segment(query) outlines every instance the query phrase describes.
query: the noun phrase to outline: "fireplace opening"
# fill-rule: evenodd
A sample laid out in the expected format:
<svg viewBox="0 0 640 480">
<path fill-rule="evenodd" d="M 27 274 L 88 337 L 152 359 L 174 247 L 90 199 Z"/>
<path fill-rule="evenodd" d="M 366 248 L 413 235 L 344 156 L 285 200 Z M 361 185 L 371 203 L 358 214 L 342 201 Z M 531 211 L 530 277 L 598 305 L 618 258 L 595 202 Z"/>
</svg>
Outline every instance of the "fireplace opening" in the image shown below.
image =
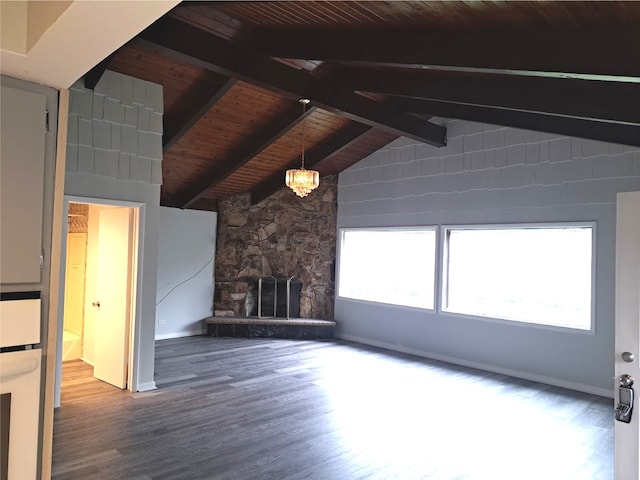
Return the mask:
<svg viewBox="0 0 640 480">
<path fill-rule="evenodd" d="M 247 316 L 251 317 L 268 318 L 299 318 L 300 314 L 300 297 L 302 284 L 300 280 L 295 277 L 291 277 L 287 279 L 280 279 L 270 276 L 254 280 L 249 282 L 245 304 L 245 309 Z"/>
</svg>

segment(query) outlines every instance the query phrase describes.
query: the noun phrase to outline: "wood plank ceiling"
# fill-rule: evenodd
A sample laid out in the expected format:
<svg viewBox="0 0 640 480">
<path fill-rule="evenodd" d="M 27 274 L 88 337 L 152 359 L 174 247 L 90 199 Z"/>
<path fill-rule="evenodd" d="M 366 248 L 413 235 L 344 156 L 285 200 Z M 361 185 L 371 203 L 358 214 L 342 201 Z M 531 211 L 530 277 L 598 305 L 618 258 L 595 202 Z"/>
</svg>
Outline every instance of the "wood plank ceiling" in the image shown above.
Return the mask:
<svg viewBox="0 0 640 480">
<path fill-rule="evenodd" d="M 405 1 L 349 2 L 184 2 L 87 73 L 84 84 L 92 88 L 106 68 L 163 85 L 165 106 L 162 205 L 215 211 L 218 198 L 250 191 L 255 204 L 283 187 L 284 170 L 299 166 L 304 122 L 307 166 L 319 170 L 321 175 L 338 173 L 401 135 L 437 146 L 446 145 L 446 130 L 431 120 L 433 116 L 470 120 L 640 146 L 640 2 Z M 299 98 L 312 100 L 304 116 Z"/>
</svg>

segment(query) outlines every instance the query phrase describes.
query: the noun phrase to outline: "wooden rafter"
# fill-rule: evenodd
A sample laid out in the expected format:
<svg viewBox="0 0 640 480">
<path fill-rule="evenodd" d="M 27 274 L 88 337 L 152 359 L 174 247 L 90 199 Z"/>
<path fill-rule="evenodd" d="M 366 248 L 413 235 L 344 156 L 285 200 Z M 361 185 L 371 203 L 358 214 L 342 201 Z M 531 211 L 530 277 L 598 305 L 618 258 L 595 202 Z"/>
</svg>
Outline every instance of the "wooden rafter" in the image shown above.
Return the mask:
<svg viewBox="0 0 640 480">
<path fill-rule="evenodd" d="M 217 166 L 202 175 L 192 184 L 187 187 L 178 197 L 178 205 L 182 208 L 190 207 L 211 188 L 228 177 L 262 151 L 278 138 L 294 127 L 306 117 L 315 111 L 316 107 L 310 107 L 303 113 L 298 105 L 291 105 L 280 117 L 254 133 L 230 153 L 227 158 L 219 162 Z"/>
<path fill-rule="evenodd" d="M 390 107 L 376 102 L 335 86 L 328 86 L 305 71 L 294 69 L 274 60 L 256 54 L 253 49 L 241 47 L 170 17 L 164 17 L 140 34 L 138 41 L 149 43 L 156 49 L 167 55 L 206 69 L 245 81 L 294 99 L 309 98 L 316 106 L 368 125 L 385 129 L 399 135 L 403 135 L 433 145 L 442 146 L 446 143 L 445 136 L 446 130 L 442 127 L 405 114 Z"/>
<path fill-rule="evenodd" d="M 494 107 L 596 120 L 605 122 L 640 123 L 640 115 L 637 108 L 640 103 L 640 88 L 637 83 L 531 77 L 510 75 L 472 74 L 426 71 L 372 71 L 350 68 L 341 70 L 339 76 L 342 83 L 353 89 L 383 94 Z"/>
<path fill-rule="evenodd" d="M 324 160 L 338 154 L 356 142 L 364 135 L 373 128 L 362 124 L 355 123 L 344 128 L 314 147 L 309 150 L 305 156 L 305 164 L 307 168 L 312 168 L 319 163 Z M 264 200 L 283 187 L 286 170 L 299 167 L 299 160 L 292 162 L 285 168 L 273 174 L 267 179 L 255 187 L 251 193 L 251 204 L 257 204 Z"/>
<path fill-rule="evenodd" d="M 291 28 L 281 29 L 263 27 L 252 29 L 252 42 L 263 54 L 273 57 L 333 61 L 353 61 L 391 65 L 412 64 L 418 66 L 495 69 L 625 76 L 640 77 L 640 29 L 609 29 L 515 30 L 499 29 L 471 31 L 420 29 L 379 29 L 319 30 Z"/>
<path fill-rule="evenodd" d="M 101 78 L 108 67 L 114 55 L 114 52 L 95 66 L 88 72 L 84 76 L 84 87 L 88 89 L 93 90 Z"/>
<path fill-rule="evenodd" d="M 204 197 L 202 197 L 190 204 L 189 209 L 196 210 L 217 211 L 218 207 L 218 203 L 217 199 L 213 199 Z M 180 199 L 175 196 L 170 194 L 162 193 L 160 200 L 160 204 L 163 206 L 177 208 L 181 208 Z"/>
<path fill-rule="evenodd" d="M 168 112 L 164 118 L 163 151 L 167 151 L 205 114 L 232 88 L 236 81 L 235 79 L 223 78 L 216 74 L 209 73 L 209 78 L 205 81 L 203 86 L 195 87 L 185 95 L 185 99 L 181 102 L 186 106 L 178 112 Z"/>
<path fill-rule="evenodd" d="M 615 124 L 591 120 L 512 110 L 498 108 L 428 100 L 407 99 L 398 99 L 398 104 L 402 105 L 409 112 L 431 114 L 446 117 L 545 132 L 582 138 L 586 138 L 622 144 L 640 146 L 640 125 Z"/>
</svg>

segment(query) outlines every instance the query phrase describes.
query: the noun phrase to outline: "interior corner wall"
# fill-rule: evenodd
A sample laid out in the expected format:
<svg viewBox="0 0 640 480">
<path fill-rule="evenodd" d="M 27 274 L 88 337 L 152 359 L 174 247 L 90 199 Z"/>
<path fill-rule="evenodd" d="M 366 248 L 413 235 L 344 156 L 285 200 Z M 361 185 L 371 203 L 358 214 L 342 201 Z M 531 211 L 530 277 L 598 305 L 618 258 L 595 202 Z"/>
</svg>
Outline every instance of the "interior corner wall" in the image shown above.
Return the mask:
<svg viewBox="0 0 640 480">
<path fill-rule="evenodd" d="M 359 301 L 336 297 L 335 307 L 338 337 L 480 368 L 608 396 L 613 396 L 616 193 L 640 190 L 640 148 L 456 120 L 441 120 L 447 127 L 448 145 L 438 148 L 401 138 L 340 173 L 338 185 L 338 227 L 422 226 L 590 221 L 596 221 L 595 331 L 591 333 L 473 317 Z"/>
<path fill-rule="evenodd" d="M 114 200 L 141 204 L 141 225 L 140 239 L 143 256 L 139 259 L 138 298 L 139 323 L 136 333 L 137 351 L 136 389 L 143 390 L 155 387 L 154 376 L 157 258 L 160 192 L 162 180 L 162 131 L 163 97 L 162 86 L 107 70 L 93 91 L 85 88 L 80 80 L 70 88 L 70 97 L 65 184 L 65 195 L 92 198 Z"/>
<path fill-rule="evenodd" d="M 213 314 L 214 272 L 217 216 L 216 212 L 189 210 L 161 207 L 160 212 L 158 251 L 158 264 L 156 304 L 156 340 L 202 334 L 204 333 L 202 320 Z"/>
</svg>

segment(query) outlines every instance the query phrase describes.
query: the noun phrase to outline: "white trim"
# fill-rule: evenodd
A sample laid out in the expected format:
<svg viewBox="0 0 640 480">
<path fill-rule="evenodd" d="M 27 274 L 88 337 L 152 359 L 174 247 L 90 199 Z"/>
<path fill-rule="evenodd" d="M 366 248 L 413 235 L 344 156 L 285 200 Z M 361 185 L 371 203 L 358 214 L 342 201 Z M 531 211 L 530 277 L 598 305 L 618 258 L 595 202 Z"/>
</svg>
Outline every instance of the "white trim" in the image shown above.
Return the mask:
<svg viewBox="0 0 640 480">
<path fill-rule="evenodd" d="M 155 340 L 164 340 L 169 339 L 186 337 L 203 335 L 204 333 L 203 329 L 198 330 L 194 330 L 185 332 L 178 332 L 162 334 L 158 334 L 155 336 Z"/>
<path fill-rule="evenodd" d="M 59 258 L 60 264 L 58 270 L 58 287 L 57 318 L 51 323 L 55 323 L 56 329 L 55 366 L 54 396 L 53 402 L 54 409 L 61 406 L 62 361 L 64 321 L 64 300 L 66 285 L 66 265 L 68 234 L 68 201 L 63 194 L 62 201 L 62 222 L 61 229 Z M 53 250 L 51 251 L 52 257 L 54 256 Z"/>
<path fill-rule="evenodd" d="M 637 360 L 630 363 L 625 362 L 622 356 L 623 352 L 631 352 L 637 356 L 640 346 L 640 219 L 637 212 L 640 205 L 640 192 L 622 192 L 617 194 L 616 213 L 615 264 L 615 301 L 614 388 L 616 392 L 616 403 L 619 403 L 621 394 L 618 390 L 621 375 L 630 375 L 637 380 L 640 375 L 640 366 Z M 640 422 L 638 413 L 632 412 L 630 423 L 614 422 L 615 446 L 614 476 L 616 480 L 635 480 L 640 478 Z M 639 409 L 637 398 L 633 408 Z M 638 393 L 637 382 L 633 388 Z"/>
<path fill-rule="evenodd" d="M 143 392 L 155 390 L 157 389 L 157 386 L 154 380 L 153 382 L 148 382 L 139 384 L 137 387 L 139 387 L 134 391 L 137 392 Z"/>
<path fill-rule="evenodd" d="M 385 349 L 449 363 L 514 377 L 545 384 L 614 399 L 614 391 L 580 383 L 566 381 L 551 377 L 515 370 L 503 368 L 492 365 L 468 361 L 449 356 L 434 353 L 392 344 L 385 342 L 381 342 L 358 336 L 336 333 L 335 337 L 342 340 L 369 345 Z"/>
<path fill-rule="evenodd" d="M 57 141 L 55 147 L 55 159 L 52 216 L 52 225 L 50 250 L 46 253 L 51 257 L 49 275 L 49 306 L 45 311 L 47 326 L 46 351 L 46 361 L 43 385 L 44 391 L 43 397 L 44 401 L 42 434 L 41 471 L 40 480 L 46 480 L 51 478 L 53 439 L 54 411 L 56 399 L 56 390 L 58 343 L 58 312 L 60 293 L 61 256 L 54 253 L 66 249 L 62 244 L 62 233 L 67 217 L 62 215 L 64 208 L 64 191 L 66 160 L 66 143 L 68 127 L 69 99 L 69 90 L 60 89 L 58 95 L 57 122 L 54 122 L 53 131 L 57 128 Z M 49 115 L 54 115 L 53 109 Z"/>
<path fill-rule="evenodd" d="M 492 323 L 514 326 L 523 326 L 545 330 L 573 334 L 595 336 L 595 329 L 583 329 L 575 327 L 571 327 L 558 325 L 546 324 L 531 321 L 517 320 L 494 317 L 489 315 L 485 316 L 474 314 L 468 314 L 444 310 L 438 313 L 446 318 L 451 318 L 470 319 Z"/>
<path fill-rule="evenodd" d="M 596 286 L 597 236 L 597 221 L 592 220 L 588 221 L 546 222 L 507 223 L 501 224 L 490 223 L 486 224 L 441 224 L 439 235 L 441 242 L 441 259 L 439 281 L 440 290 L 437 305 L 437 313 L 446 316 L 454 316 L 514 324 L 522 324 L 560 331 L 567 331 L 580 332 L 595 335 Z M 590 321 L 589 328 L 551 324 L 538 321 L 529 321 L 511 318 L 456 311 L 445 306 L 449 285 L 448 277 L 449 247 L 449 232 L 453 230 L 521 230 L 528 229 L 535 230 L 564 229 L 567 228 L 591 228 L 591 276 Z"/>
<path fill-rule="evenodd" d="M 457 230 L 477 230 L 498 229 L 502 230 L 513 229 L 557 229 L 585 227 L 589 227 L 596 228 L 597 222 L 593 220 L 587 220 L 583 221 L 564 221 L 542 222 L 524 222 L 520 223 L 516 222 L 496 223 L 462 224 L 454 224 L 444 223 L 440 225 L 445 231 L 450 229 Z"/>
<path fill-rule="evenodd" d="M 141 349 L 142 307 L 141 299 L 143 270 L 145 221 L 146 217 L 146 204 L 135 202 L 136 206 L 130 204 L 133 202 L 127 202 L 132 210 L 132 217 L 131 221 L 132 235 L 130 250 L 130 265 L 136 267 L 131 269 L 131 284 L 129 320 L 129 335 L 127 377 L 128 390 L 133 392 L 137 391 L 140 366 L 140 360 L 139 353 Z"/>
<path fill-rule="evenodd" d="M 69 203 L 92 204 L 102 206 L 117 206 L 130 208 L 134 211 L 133 230 L 134 240 L 137 248 L 133 248 L 130 262 L 137 267 L 132 269 L 131 304 L 132 311 L 136 311 L 129 321 L 129 343 L 127 349 L 128 355 L 127 364 L 127 390 L 134 392 L 139 390 L 141 386 L 137 385 L 140 367 L 139 351 L 140 347 L 140 333 L 142 321 L 141 311 L 143 306 L 139 295 L 142 290 L 142 260 L 144 256 L 144 239 L 146 212 L 146 204 L 142 202 L 70 195 L 64 195 L 61 247 L 60 257 L 61 261 L 59 279 L 60 283 L 58 305 L 58 333 L 56 357 L 56 373 L 54 403 L 54 407 L 59 407 L 60 403 L 62 351 L 62 336 L 64 317 L 64 304 L 66 269 L 66 254 L 68 230 L 67 220 Z"/>
<path fill-rule="evenodd" d="M 335 286 L 336 298 L 378 304 L 421 310 L 427 312 L 437 312 L 438 300 L 438 295 L 439 243 L 440 229 L 438 225 L 431 225 L 419 226 L 396 226 L 374 227 L 339 227 L 337 232 Z M 365 231 L 373 232 L 375 231 L 380 232 L 384 231 L 391 232 L 395 231 L 400 232 L 433 232 L 434 236 L 433 261 L 434 259 L 433 278 L 432 305 L 429 307 L 390 302 L 388 301 L 377 300 L 347 296 L 340 293 L 341 272 L 342 268 L 342 252 L 345 234 L 349 232 L 367 232 Z"/>
<path fill-rule="evenodd" d="M 113 199 L 102 198 L 71 195 L 64 194 L 65 204 L 72 203 L 93 204 L 103 206 L 115 206 L 120 207 L 139 208 L 147 205 L 143 202 L 133 201 L 129 201 Z"/>
</svg>

